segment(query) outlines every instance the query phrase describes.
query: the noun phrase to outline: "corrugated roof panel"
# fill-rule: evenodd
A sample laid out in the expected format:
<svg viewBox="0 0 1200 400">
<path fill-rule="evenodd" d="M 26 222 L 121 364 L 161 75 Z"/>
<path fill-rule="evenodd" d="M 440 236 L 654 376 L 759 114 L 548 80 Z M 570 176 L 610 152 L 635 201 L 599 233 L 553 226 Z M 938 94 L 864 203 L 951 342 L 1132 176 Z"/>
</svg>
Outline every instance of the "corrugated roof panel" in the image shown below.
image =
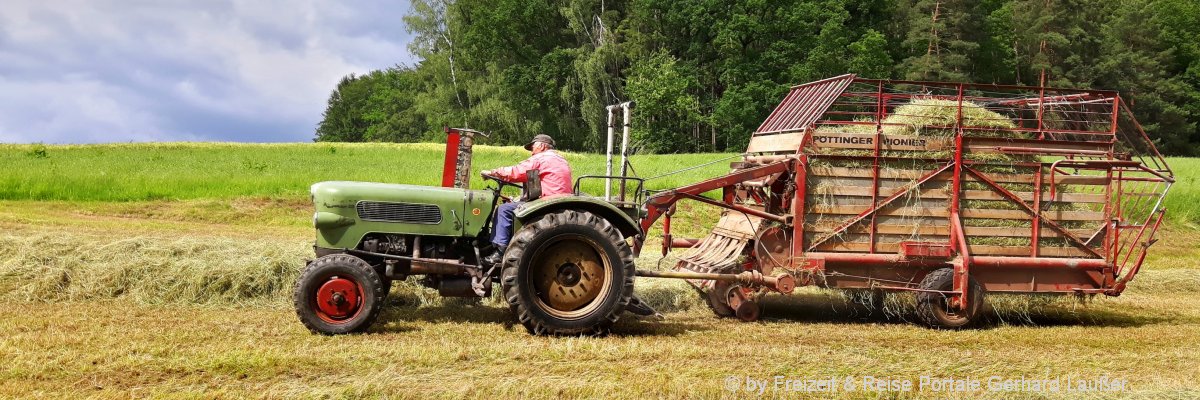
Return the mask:
<svg viewBox="0 0 1200 400">
<path fill-rule="evenodd" d="M 853 73 L 826 79 L 792 87 L 781 103 L 771 113 L 755 132 L 755 134 L 767 134 L 804 128 L 818 120 L 855 78 Z"/>
</svg>

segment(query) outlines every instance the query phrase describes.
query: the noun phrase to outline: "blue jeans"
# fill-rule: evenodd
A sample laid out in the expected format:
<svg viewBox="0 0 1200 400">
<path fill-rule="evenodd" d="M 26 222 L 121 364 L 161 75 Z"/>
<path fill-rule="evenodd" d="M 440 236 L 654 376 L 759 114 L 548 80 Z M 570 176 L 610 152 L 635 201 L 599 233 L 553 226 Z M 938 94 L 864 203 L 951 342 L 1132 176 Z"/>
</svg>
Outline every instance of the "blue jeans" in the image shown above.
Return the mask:
<svg viewBox="0 0 1200 400">
<path fill-rule="evenodd" d="M 511 239 L 513 223 L 515 216 L 515 211 L 522 203 L 515 201 L 513 202 L 505 203 L 498 206 L 495 214 L 493 227 L 492 242 L 498 250 L 506 247 Z"/>
</svg>

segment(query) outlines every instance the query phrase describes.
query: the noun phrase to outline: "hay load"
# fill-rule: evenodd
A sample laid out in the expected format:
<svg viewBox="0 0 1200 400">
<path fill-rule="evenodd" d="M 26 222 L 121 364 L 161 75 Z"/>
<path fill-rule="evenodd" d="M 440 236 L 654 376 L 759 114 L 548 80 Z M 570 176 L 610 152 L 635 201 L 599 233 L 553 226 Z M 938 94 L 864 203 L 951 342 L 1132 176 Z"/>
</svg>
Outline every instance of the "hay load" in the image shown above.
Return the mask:
<svg viewBox="0 0 1200 400">
<path fill-rule="evenodd" d="M 882 121 L 884 134 L 920 136 L 949 137 L 954 135 L 953 129 L 939 128 L 955 126 L 958 116 L 958 101 L 950 100 L 927 98 L 929 99 L 917 99 L 907 104 L 898 107 Z M 1016 133 L 1011 130 L 1017 127 L 1010 118 L 972 102 L 965 100 L 962 104 L 962 117 L 963 125 L 983 129 L 975 130 L 968 130 L 965 134 L 969 136 L 988 137 L 1015 137 Z"/>
<path fill-rule="evenodd" d="M 947 138 L 955 136 L 954 127 L 958 118 L 958 101 L 930 98 L 921 98 L 897 107 L 882 119 L 880 126 L 883 135 Z M 962 126 L 972 127 L 963 133 L 970 137 L 1026 138 L 1027 134 L 1015 131 L 1016 126 L 1010 118 L 970 101 L 962 101 Z M 817 128 L 814 133 L 821 134 L 852 133 L 857 134 L 874 134 L 877 129 L 874 125 L 863 124 L 859 125 L 824 125 Z M 1032 161 L 1032 158 L 1000 154 L 988 154 L 970 153 L 964 156 L 981 161 Z M 866 150 L 825 149 L 818 154 L 854 155 L 869 156 L 874 153 Z M 941 158 L 952 155 L 952 151 L 940 151 L 929 154 L 922 154 L 923 157 Z M 913 156 L 911 152 L 886 152 L 882 155 L 902 157 Z M 859 122 L 873 122 L 870 120 L 862 120 Z"/>
</svg>

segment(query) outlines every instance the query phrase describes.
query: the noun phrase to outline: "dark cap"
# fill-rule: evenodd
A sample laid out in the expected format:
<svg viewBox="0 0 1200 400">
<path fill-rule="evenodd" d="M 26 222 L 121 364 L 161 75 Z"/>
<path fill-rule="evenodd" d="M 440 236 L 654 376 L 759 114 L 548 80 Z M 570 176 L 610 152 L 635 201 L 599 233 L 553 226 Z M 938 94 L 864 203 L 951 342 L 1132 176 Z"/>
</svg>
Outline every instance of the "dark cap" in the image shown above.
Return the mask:
<svg viewBox="0 0 1200 400">
<path fill-rule="evenodd" d="M 532 150 L 533 143 L 540 143 L 538 142 L 549 144 L 552 148 L 556 145 L 554 141 L 549 135 L 543 134 L 538 134 L 527 144 L 523 147 L 527 150 Z"/>
</svg>

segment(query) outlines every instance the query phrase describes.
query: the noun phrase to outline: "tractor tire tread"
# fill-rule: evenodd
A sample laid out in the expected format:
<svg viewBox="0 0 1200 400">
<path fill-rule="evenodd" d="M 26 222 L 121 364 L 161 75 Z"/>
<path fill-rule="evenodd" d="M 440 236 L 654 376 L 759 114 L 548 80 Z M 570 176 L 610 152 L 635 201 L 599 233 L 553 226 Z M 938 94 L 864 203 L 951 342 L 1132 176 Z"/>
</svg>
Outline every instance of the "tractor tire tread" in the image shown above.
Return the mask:
<svg viewBox="0 0 1200 400">
<path fill-rule="evenodd" d="M 610 222 L 594 214 L 582 211 L 570 210 L 562 210 L 546 214 L 527 224 L 514 235 L 502 260 L 503 265 L 501 274 L 502 290 L 512 312 L 529 333 L 536 335 L 570 336 L 585 335 L 604 335 L 619 320 L 621 315 L 632 300 L 635 270 L 634 256 L 619 231 L 614 228 Z M 615 306 L 603 311 L 604 315 L 599 318 L 597 323 L 587 327 L 566 327 L 554 325 L 554 321 L 539 319 L 522 300 L 518 274 L 519 265 L 529 244 L 539 235 L 548 230 L 565 224 L 587 226 L 608 239 L 617 250 L 618 256 L 616 268 L 620 268 L 622 272 L 622 283 Z"/>
<path fill-rule="evenodd" d="M 317 259 L 308 264 L 297 280 L 293 288 L 293 306 L 302 324 L 311 332 L 327 335 L 351 333 L 364 331 L 372 325 L 379 315 L 390 287 L 372 266 L 360 258 L 346 254 L 330 254 Z M 340 265 L 352 271 L 361 274 L 365 281 L 361 283 L 364 291 L 370 291 L 373 298 L 361 313 L 365 313 L 355 321 L 344 326 L 328 324 L 320 320 L 310 308 L 308 301 L 309 294 L 304 285 L 310 280 L 316 279 L 329 268 L 335 268 Z"/>
</svg>

